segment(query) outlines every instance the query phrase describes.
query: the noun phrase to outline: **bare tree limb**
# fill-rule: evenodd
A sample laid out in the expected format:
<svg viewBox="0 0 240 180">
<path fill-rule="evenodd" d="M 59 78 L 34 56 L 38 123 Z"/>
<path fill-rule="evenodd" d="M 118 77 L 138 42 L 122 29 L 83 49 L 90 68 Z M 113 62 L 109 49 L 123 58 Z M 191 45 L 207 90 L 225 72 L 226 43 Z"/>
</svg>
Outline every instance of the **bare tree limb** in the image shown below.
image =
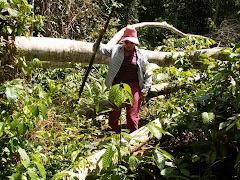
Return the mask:
<svg viewBox="0 0 240 180">
<path fill-rule="evenodd" d="M 165 28 L 173 32 L 181 37 L 183 37 L 183 38 L 188 36 L 189 35 L 196 37 L 199 37 L 199 35 L 197 35 L 187 34 L 182 32 L 171 25 L 164 21 L 162 22 L 145 22 L 134 24 L 133 25 L 137 30 L 137 28 L 148 27 L 156 27 Z M 113 44 L 117 44 L 118 42 L 121 38 L 124 32 L 125 28 L 122 29 L 107 43 L 108 45 Z"/>
</svg>

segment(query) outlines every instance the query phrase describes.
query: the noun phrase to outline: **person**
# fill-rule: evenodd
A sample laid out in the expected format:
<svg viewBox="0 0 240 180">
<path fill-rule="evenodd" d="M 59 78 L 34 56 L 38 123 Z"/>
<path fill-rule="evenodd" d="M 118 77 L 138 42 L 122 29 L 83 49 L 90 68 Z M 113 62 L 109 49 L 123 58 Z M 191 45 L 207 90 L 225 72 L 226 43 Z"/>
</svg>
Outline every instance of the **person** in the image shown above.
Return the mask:
<svg viewBox="0 0 240 180">
<path fill-rule="evenodd" d="M 116 84 L 125 83 L 129 85 L 131 89 L 133 96 L 133 105 L 126 104 L 126 110 L 127 128 L 132 132 L 138 129 L 139 111 L 141 103 L 145 98 L 152 83 L 152 73 L 148 73 L 146 72 L 148 61 L 147 57 L 145 56 L 137 46 L 139 42 L 136 29 L 131 25 L 127 25 L 124 31 L 124 33 L 119 42 L 123 42 L 123 45 L 106 45 L 100 44 L 98 52 L 106 56 L 111 57 L 108 73 L 105 82 L 107 89 Z M 120 110 L 114 110 L 109 113 L 109 125 L 114 132 L 119 133 L 118 123 L 121 112 Z M 99 32 L 99 34 L 103 35 L 107 32 L 103 27 Z"/>
</svg>

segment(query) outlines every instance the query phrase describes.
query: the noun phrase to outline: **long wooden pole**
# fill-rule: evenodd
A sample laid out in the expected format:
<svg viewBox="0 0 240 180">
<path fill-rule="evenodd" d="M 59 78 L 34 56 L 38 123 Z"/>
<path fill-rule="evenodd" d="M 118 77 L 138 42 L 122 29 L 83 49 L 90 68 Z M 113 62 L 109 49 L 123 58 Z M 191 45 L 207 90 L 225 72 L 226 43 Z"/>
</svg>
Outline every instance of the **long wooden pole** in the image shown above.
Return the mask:
<svg viewBox="0 0 240 180">
<path fill-rule="evenodd" d="M 102 34 L 99 34 L 99 36 L 96 42 L 96 51 L 94 51 L 92 56 L 88 67 L 82 83 L 79 93 L 79 100 L 80 98 L 82 93 L 86 82 L 88 76 L 90 71 L 93 64 L 94 59 L 96 55 L 96 52 L 99 46 L 103 36 Z M 111 12 L 105 24 L 104 29 L 106 30 L 108 26 L 110 20 L 116 7 L 116 5 L 113 5 Z"/>
</svg>

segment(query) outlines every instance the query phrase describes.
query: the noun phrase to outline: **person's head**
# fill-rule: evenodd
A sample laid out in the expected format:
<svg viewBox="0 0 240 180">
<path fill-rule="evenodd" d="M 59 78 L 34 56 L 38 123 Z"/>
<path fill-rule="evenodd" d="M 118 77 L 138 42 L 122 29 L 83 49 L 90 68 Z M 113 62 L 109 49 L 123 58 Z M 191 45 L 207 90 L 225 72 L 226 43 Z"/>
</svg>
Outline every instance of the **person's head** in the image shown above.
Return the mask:
<svg viewBox="0 0 240 180">
<path fill-rule="evenodd" d="M 127 50 L 132 50 L 135 46 L 135 44 L 139 44 L 139 41 L 137 37 L 137 32 L 135 28 L 131 25 L 127 25 L 127 26 L 124 31 L 124 33 L 120 41 L 120 42 L 124 42 L 124 48 Z"/>
</svg>

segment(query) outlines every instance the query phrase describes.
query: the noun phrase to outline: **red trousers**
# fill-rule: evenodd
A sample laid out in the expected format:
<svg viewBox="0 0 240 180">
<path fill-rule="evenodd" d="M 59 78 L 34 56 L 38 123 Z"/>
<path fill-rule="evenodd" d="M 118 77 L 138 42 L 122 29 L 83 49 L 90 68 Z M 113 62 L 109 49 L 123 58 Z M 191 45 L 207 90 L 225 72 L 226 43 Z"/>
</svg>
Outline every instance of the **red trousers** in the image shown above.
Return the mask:
<svg viewBox="0 0 240 180">
<path fill-rule="evenodd" d="M 127 125 L 127 129 L 129 129 L 131 133 L 132 132 L 138 129 L 139 112 L 140 106 L 140 97 L 141 89 L 140 91 L 138 80 L 134 81 L 129 83 L 127 83 L 131 88 L 131 89 L 133 96 L 133 103 L 132 107 L 131 104 L 127 104 L 126 107 L 127 115 L 126 113 Z M 118 121 L 121 114 L 121 111 L 120 111 L 114 110 L 116 111 L 111 111 L 109 114 L 109 125 L 112 129 L 114 131 L 117 133 L 119 133 Z"/>
</svg>

